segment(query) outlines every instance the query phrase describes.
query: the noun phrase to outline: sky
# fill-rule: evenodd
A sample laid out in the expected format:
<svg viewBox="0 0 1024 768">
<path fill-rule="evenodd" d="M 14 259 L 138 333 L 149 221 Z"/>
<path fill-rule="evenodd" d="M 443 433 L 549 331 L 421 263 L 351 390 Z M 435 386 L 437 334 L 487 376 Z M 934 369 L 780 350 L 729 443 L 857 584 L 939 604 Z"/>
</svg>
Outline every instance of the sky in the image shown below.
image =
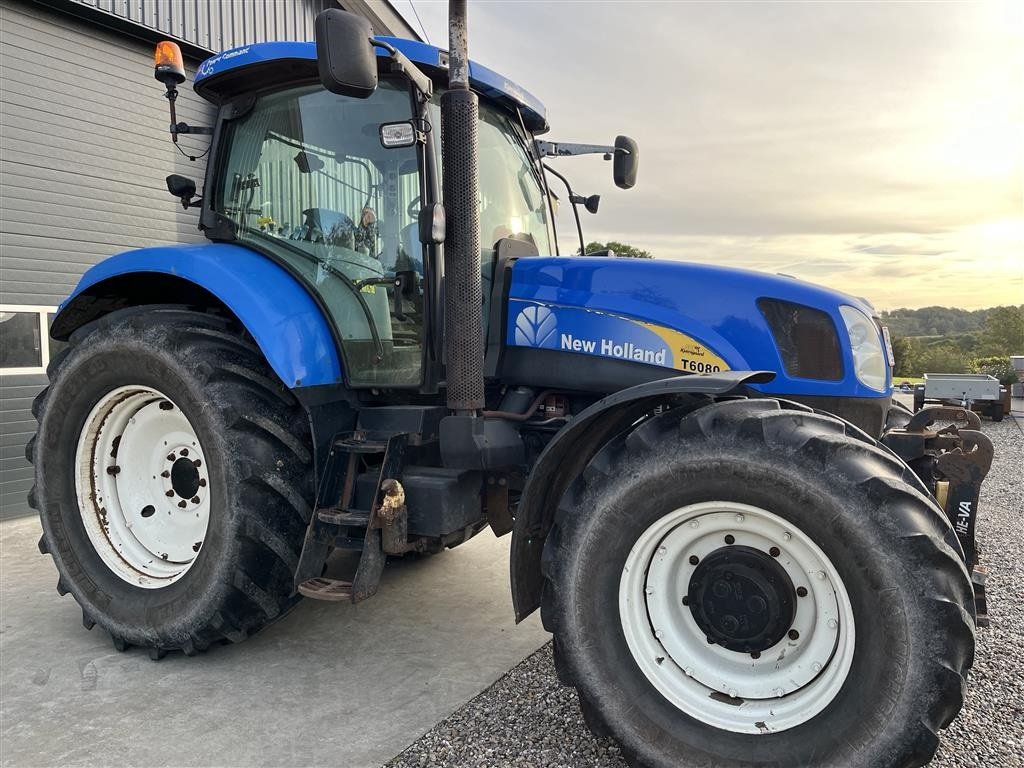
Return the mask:
<svg viewBox="0 0 1024 768">
<path fill-rule="evenodd" d="M 580 194 L 602 194 L 599 214 L 583 213 L 585 240 L 618 240 L 649 250 L 658 258 L 712 263 L 783 273 L 868 298 L 879 309 L 941 305 L 971 308 L 1024 303 L 1024 2 L 634 2 L 469 0 L 470 56 L 528 89 L 545 103 L 552 128 L 544 139 L 609 144 L 621 133 L 638 140 L 641 160 L 637 187 L 626 192 L 613 187 L 610 164 L 595 156 L 552 160 Z M 430 42 L 447 49 L 447 1 L 413 0 Z M 562 254 L 579 249 L 570 210 L 563 204 L 557 220 Z M 391 0 L 417 29 L 410 0 Z"/>
</svg>

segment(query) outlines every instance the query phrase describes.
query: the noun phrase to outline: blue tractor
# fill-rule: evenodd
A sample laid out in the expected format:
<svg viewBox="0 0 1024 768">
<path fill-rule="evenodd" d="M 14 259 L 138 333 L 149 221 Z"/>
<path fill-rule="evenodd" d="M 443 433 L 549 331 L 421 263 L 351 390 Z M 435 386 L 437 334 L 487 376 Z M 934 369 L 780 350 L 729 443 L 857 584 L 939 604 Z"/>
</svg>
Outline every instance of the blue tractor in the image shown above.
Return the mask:
<svg viewBox="0 0 1024 768">
<path fill-rule="evenodd" d="M 224 52 L 201 64 L 194 90 L 219 109 L 212 129 L 176 122 L 173 102 L 186 75 L 174 44 L 158 45 L 156 73 L 171 100 L 171 135 L 209 133 L 211 144 L 201 200 L 187 177 L 169 176 L 168 189 L 199 217 L 208 244 L 153 247 L 119 254 L 90 269 L 56 315 L 51 334 L 69 345 L 49 365 L 50 385 L 34 404 L 39 430 L 26 451 L 36 470 L 30 501 L 42 518 L 41 551 L 53 556 L 61 590 L 80 602 L 86 628 L 99 624 L 118 647 L 194 655 L 213 644 L 239 642 L 282 616 L 302 598 L 357 602 L 374 595 L 388 558 L 442 552 L 485 530 L 511 535 L 511 587 L 518 620 L 540 608 L 562 681 L 577 688 L 587 724 L 619 741 L 633 764 L 656 766 L 914 766 L 926 763 L 962 705 L 983 574 L 973 544 L 979 488 L 992 453 L 974 415 L 955 408 L 910 412 L 893 404 L 887 335 L 867 301 L 785 277 L 717 267 L 595 254 L 558 256 L 548 178 L 553 157 L 606 152 L 619 187 L 635 184 L 639 148 L 625 136 L 606 146 L 548 142 L 546 109 L 522 88 L 467 58 L 465 2 L 453 1 L 450 51 L 407 40 L 374 37 L 366 21 L 335 9 L 318 16 L 315 42 L 259 43 Z M 344 579 L 325 574 L 326 558 L 337 549 L 354 551 L 359 564 Z M 930 428 L 935 419 L 966 421 L 965 428 Z M 569 191 L 570 204 L 598 205 Z"/>
</svg>

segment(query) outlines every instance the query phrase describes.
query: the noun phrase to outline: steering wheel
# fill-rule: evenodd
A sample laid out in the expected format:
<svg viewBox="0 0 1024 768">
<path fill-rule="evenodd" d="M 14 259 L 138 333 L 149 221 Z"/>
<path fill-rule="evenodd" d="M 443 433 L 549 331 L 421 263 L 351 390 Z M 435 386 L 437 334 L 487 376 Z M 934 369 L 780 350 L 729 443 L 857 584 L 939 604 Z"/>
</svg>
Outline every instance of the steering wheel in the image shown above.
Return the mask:
<svg viewBox="0 0 1024 768">
<path fill-rule="evenodd" d="M 419 211 L 422 206 L 422 196 L 418 195 L 410 202 L 407 208 L 407 213 L 410 218 L 414 219 L 418 219 Z"/>
</svg>

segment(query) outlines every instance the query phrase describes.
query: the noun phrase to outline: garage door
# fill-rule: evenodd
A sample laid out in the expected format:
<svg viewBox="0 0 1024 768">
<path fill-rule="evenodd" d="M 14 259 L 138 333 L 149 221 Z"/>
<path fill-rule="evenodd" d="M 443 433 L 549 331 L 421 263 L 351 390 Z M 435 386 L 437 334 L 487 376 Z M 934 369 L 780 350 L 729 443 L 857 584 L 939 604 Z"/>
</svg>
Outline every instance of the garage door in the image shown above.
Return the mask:
<svg viewBox="0 0 1024 768">
<path fill-rule="evenodd" d="M 152 46 L 68 16 L 15 0 L 0 0 L 0 309 L 0 517 L 29 513 L 24 497 L 31 483 L 31 469 L 24 458 L 24 446 L 35 427 L 28 407 L 45 382 L 46 328 L 49 313 L 71 290 L 87 267 L 116 252 L 147 245 L 202 241 L 194 212 L 184 212 L 166 191 L 164 178 L 173 172 L 196 178 L 201 190 L 203 162 L 191 163 L 174 149 L 166 132 L 169 121 L 162 85 L 152 78 Z M 185 88 L 178 102 L 179 119 L 198 125 L 210 124 L 212 110 Z M 185 137 L 182 144 L 199 152 L 205 150 L 205 137 Z"/>
</svg>

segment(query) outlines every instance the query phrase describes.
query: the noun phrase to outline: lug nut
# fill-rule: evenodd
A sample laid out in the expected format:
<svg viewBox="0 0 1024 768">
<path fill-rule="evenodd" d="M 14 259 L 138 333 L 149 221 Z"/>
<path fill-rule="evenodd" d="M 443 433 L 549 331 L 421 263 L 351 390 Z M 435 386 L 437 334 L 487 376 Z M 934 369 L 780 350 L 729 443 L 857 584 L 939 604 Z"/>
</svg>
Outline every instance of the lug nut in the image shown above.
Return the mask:
<svg viewBox="0 0 1024 768">
<path fill-rule="evenodd" d="M 161 477 L 165 478 L 169 478 L 171 473 L 167 470 L 165 470 L 161 473 Z"/>
<path fill-rule="evenodd" d="M 799 637 L 799 633 L 796 629 L 791 629 L 788 633 L 789 639 L 796 641 Z"/>
<path fill-rule="evenodd" d="M 688 560 L 690 564 L 696 566 L 699 562 L 699 557 L 695 555 L 691 555 Z"/>
<path fill-rule="evenodd" d="M 171 489 L 170 489 L 166 491 L 166 496 L 169 497 L 173 497 L 174 495 L 174 491 Z"/>
<path fill-rule="evenodd" d="M 812 664 L 812 670 L 814 673 L 818 673 L 822 670 L 822 666 L 820 663 L 816 662 Z"/>
<path fill-rule="evenodd" d="M 172 453 L 167 455 L 166 459 L 170 462 L 174 462 L 176 459 L 175 455 Z"/>
<path fill-rule="evenodd" d="M 729 534 L 725 536 L 724 540 L 727 545 L 731 545 L 735 543 L 735 538 L 733 535 Z"/>
<path fill-rule="evenodd" d="M 698 520 L 692 520 L 689 524 L 692 529 L 694 529 L 698 528 L 700 524 Z"/>
<path fill-rule="evenodd" d="M 784 696 L 786 694 L 785 693 L 784 689 L 780 688 L 776 688 L 773 692 L 775 696 L 780 698 Z"/>
<path fill-rule="evenodd" d="M 107 468 L 107 474 L 112 476 L 116 475 L 121 471 L 119 466 L 114 465 Z"/>
<path fill-rule="evenodd" d="M 753 659 L 759 659 L 761 655 L 761 653 L 756 651 L 750 654 Z"/>
<path fill-rule="evenodd" d="M 781 553 L 779 548 L 773 546 L 770 548 L 769 553 L 773 558 L 779 557 Z"/>
<path fill-rule="evenodd" d="M 835 629 L 838 627 L 838 623 L 835 619 L 832 619 L 828 620 L 827 625 L 829 629 Z"/>
<path fill-rule="evenodd" d="M 192 504 L 196 504 L 200 503 L 200 497 L 198 496 L 194 496 L 191 500 Z"/>
<path fill-rule="evenodd" d="M 735 517 L 736 522 L 739 523 L 743 523 L 745 519 L 745 518 L 743 514 L 737 514 Z"/>
<path fill-rule="evenodd" d="M 788 532 L 784 532 L 782 535 L 783 540 L 785 541 L 789 541 L 792 539 L 792 535 Z"/>
<path fill-rule="evenodd" d="M 207 483 L 208 482 L 204 479 L 202 477 L 199 481 L 200 488 L 201 487 L 206 487 Z"/>
<path fill-rule="evenodd" d="M 689 597 L 687 596 L 683 596 L 682 599 L 682 605 L 687 606 L 690 604 Z"/>
<path fill-rule="evenodd" d="M 193 461 L 193 465 L 198 468 L 198 467 L 202 466 L 202 461 L 199 459 L 197 459 Z"/>
<path fill-rule="evenodd" d="M 803 597 L 807 596 L 808 592 L 806 588 L 802 586 L 799 586 L 796 591 L 798 597 Z"/>
<path fill-rule="evenodd" d="M 189 454 L 188 448 L 184 448 L 180 450 L 179 454 L 183 457 L 187 457 Z"/>
</svg>

